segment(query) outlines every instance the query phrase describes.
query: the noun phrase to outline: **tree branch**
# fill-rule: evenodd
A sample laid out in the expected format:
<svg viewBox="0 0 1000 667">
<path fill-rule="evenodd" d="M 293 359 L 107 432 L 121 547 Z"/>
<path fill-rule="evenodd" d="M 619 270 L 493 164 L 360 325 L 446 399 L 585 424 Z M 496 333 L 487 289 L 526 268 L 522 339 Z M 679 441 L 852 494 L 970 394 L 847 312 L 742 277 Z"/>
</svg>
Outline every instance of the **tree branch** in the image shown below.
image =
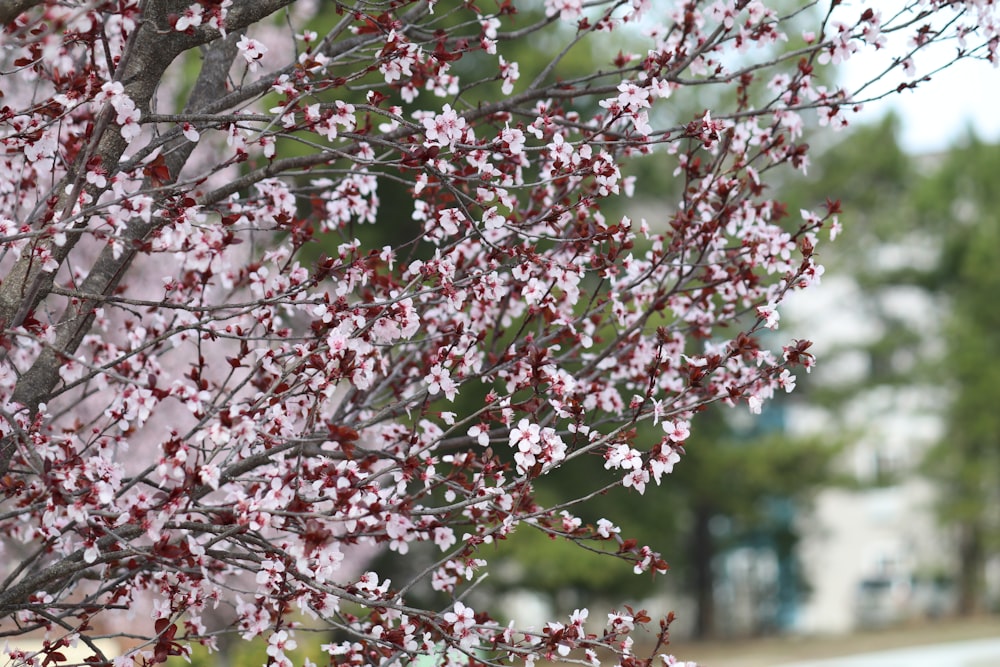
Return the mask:
<svg viewBox="0 0 1000 667">
<path fill-rule="evenodd" d="M 8 24 L 18 17 L 23 12 L 42 3 L 42 0 L 3 0 L 0 4 L 0 24 Z"/>
<path fill-rule="evenodd" d="M 99 300 L 83 299 L 68 306 L 56 327 L 56 342 L 44 349 L 31 367 L 19 378 L 13 399 L 33 412 L 59 382 L 59 370 L 66 357 L 73 354 L 91 326 Z M 129 224 L 124 235 L 124 249 L 117 258 L 112 247 L 105 247 L 81 286 L 82 293 L 106 296 L 114 291 L 137 253 L 137 244 L 153 230 L 155 224 L 135 217 Z M 206 54 L 200 74 L 184 111 L 195 113 L 210 103 L 224 86 L 231 64 L 237 53 L 237 33 L 231 33 L 228 37 L 213 44 Z M 195 147 L 194 143 L 181 138 L 166 154 L 170 176 L 174 181 Z M 12 434 L 0 446 L 0 475 L 7 473 L 16 445 Z M 157 80 L 173 57 L 153 61 L 147 53 L 135 60 L 150 65 L 149 73 Z M 39 303 L 51 289 L 53 274 L 40 274 L 49 286 L 43 293 L 30 295 L 34 304 Z M 10 296 L 19 286 L 16 281 L 6 280 L 0 287 L 0 296 Z M 125 145 L 107 147 L 103 155 L 120 154 Z M 121 141 L 119 133 L 108 133 Z M 151 93 L 155 87 L 147 85 Z M 147 87 L 137 82 L 136 86 Z"/>
</svg>

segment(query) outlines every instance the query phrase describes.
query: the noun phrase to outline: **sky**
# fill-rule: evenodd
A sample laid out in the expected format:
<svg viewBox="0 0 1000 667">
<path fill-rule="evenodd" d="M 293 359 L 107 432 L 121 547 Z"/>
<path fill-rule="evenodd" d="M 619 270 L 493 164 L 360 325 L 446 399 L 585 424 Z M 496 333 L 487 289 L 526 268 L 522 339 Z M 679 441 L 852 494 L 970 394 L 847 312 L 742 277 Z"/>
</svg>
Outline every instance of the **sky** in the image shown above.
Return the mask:
<svg viewBox="0 0 1000 667">
<path fill-rule="evenodd" d="M 882 118 L 890 108 L 895 110 L 903 122 L 901 142 L 908 151 L 916 153 L 931 153 L 945 150 L 950 144 L 964 136 L 970 126 L 980 138 L 989 141 L 1000 141 L 1000 71 L 983 62 L 966 62 L 957 65 L 913 91 L 906 91 L 893 99 L 870 104 L 862 111 L 859 120 L 863 122 Z M 848 70 L 847 81 L 858 81 L 863 68 L 860 64 Z"/>
<path fill-rule="evenodd" d="M 884 116 L 892 107 L 903 120 L 902 144 L 908 151 L 916 153 L 932 153 L 942 151 L 965 136 L 970 126 L 982 140 L 1000 142 L 1000 70 L 983 61 L 965 61 L 957 64 L 916 88 L 866 106 L 859 120 L 873 121 Z M 888 61 L 879 54 L 865 49 L 845 63 L 844 82 L 851 91 L 871 77 L 871 73 Z M 954 51 L 954 45 L 943 45 L 927 53 L 918 54 L 916 61 L 917 75 L 924 75 L 943 64 Z M 900 53 L 905 47 L 902 38 L 891 38 L 888 47 L 882 53 Z M 891 16 L 891 9 L 900 0 L 886 0 L 882 12 L 883 16 Z M 893 86 L 901 79 L 894 79 Z"/>
</svg>

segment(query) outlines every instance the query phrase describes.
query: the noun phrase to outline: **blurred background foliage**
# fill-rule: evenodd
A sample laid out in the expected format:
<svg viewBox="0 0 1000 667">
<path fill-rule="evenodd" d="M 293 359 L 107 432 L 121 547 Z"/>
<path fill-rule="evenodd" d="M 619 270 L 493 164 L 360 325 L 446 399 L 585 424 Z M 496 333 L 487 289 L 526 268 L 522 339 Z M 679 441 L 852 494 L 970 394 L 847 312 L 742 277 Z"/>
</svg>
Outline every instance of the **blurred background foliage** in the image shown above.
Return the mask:
<svg viewBox="0 0 1000 667">
<path fill-rule="evenodd" d="M 819 157 L 811 181 L 786 189 L 793 206 L 823 193 L 841 198 L 845 233 L 829 250 L 827 269 L 855 280 L 863 297 L 858 305 L 879 331 L 868 343 L 849 346 L 868 357 L 865 371 L 856 381 L 832 385 L 809 385 L 809 392 L 819 404 L 833 410 L 872 386 L 919 387 L 936 398 L 944 436 L 920 457 L 917 473 L 933 483 L 937 491 L 936 511 L 954 557 L 948 578 L 956 581 L 956 612 L 970 614 L 997 607 L 984 582 L 986 564 L 1000 551 L 1000 302 L 1000 193 L 995 176 L 1000 172 L 1000 147 L 982 142 L 970 131 L 959 144 L 937 155 L 908 155 L 898 143 L 899 119 L 889 115 L 881 123 L 855 128 Z M 917 312 L 900 304 L 924 304 Z"/>
</svg>

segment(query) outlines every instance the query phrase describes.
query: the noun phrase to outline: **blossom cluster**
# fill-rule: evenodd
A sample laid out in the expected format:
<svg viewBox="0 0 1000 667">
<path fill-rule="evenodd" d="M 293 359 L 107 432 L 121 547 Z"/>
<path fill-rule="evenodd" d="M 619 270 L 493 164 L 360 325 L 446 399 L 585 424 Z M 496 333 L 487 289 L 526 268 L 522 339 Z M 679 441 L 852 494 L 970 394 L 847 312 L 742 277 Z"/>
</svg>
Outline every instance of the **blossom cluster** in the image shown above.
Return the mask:
<svg viewBox="0 0 1000 667">
<path fill-rule="evenodd" d="M 755 412 L 814 364 L 808 341 L 780 341 L 780 307 L 788 294 L 820 282 L 816 245 L 840 231 L 836 202 L 792 218 L 766 187 L 770 172 L 809 167 L 803 128 L 815 122 L 841 126 L 864 97 L 824 86 L 818 72 L 868 50 L 889 48 L 883 35 L 915 29 L 905 12 L 890 20 L 875 11 L 815 18 L 815 31 L 791 34 L 783 16 L 761 1 L 682 2 L 651 23 L 645 2 L 547 0 L 542 18 L 513 6 L 403 0 L 377 14 L 370 3 L 340 3 L 326 16 L 318 3 L 277 0 L 200 0 L 166 3 L 31 0 L 3 9 L 0 125 L 0 625 L 46 632 L 46 649 L 33 656 L 11 649 L 10 657 L 34 665 L 59 663 L 63 643 L 121 626 L 129 609 L 133 646 L 115 665 L 160 663 L 198 641 L 212 648 L 220 627 L 267 640 L 270 661 L 287 666 L 302 622 L 336 631 L 337 640 L 323 646 L 331 664 L 400 664 L 428 652 L 471 663 L 482 648 L 503 661 L 579 657 L 596 666 L 610 651 L 623 666 L 637 665 L 630 634 L 652 622 L 641 609 L 616 612 L 596 629 L 586 609 L 535 629 L 499 624 L 471 593 L 489 567 L 489 548 L 517 531 L 540 531 L 629 562 L 636 572 L 665 573 L 667 564 L 654 548 L 628 539 L 610 516 L 590 525 L 572 512 L 579 499 L 602 490 L 602 480 L 551 507 L 536 496 L 538 480 L 565 474 L 569 462 L 593 462 L 601 479 L 648 494 L 683 463 L 684 446 L 705 405 L 719 403 Z M 971 2 L 928 3 L 947 28 L 917 32 L 899 68 L 908 68 L 920 50 L 957 35 L 967 44 L 959 56 L 997 61 L 997 7 Z M 516 61 L 517 45 L 564 38 L 592 42 L 627 34 L 595 74 L 563 72 L 568 47 L 539 73 Z M 646 220 L 612 212 L 643 190 L 632 165 L 640 159 L 673 179 Z M 401 582 L 371 569 L 375 554 L 408 559 L 418 551 L 431 565 Z M 691 88 L 724 90 L 733 104 L 687 114 L 675 101 Z M 443 610 L 414 607 L 412 590 L 422 583 L 452 600 Z"/>
</svg>

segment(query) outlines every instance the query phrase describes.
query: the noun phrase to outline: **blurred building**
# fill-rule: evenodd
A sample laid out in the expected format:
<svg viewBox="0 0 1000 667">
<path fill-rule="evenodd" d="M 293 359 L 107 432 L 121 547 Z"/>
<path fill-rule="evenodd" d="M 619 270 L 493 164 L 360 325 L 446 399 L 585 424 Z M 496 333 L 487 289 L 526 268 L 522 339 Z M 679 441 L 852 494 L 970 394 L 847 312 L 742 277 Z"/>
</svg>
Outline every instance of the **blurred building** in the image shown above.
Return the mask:
<svg viewBox="0 0 1000 667">
<path fill-rule="evenodd" d="M 839 633 L 891 625 L 911 619 L 945 615 L 954 611 L 954 550 L 948 528 L 938 521 L 935 511 L 935 487 L 919 473 L 926 450 L 943 436 L 939 408 L 943 399 L 940 387 L 866 384 L 872 359 L 859 350 L 883 334 L 874 318 L 864 318 L 861 309 L 850 307 L 863 302 L 859 286 L 844 278 L 827 282 L 807 298 L 791 304 L 795 319 L 809 323 L 821 359 L 817 381 L 827 386 L 859 387 L 851 398 L 833 408 L 812 405 L 789 410 L 788 429 L 804 433 L 826 432 L 845 439 L 846 446 L 841 463 L 842 484 L 819 492 L 810 511 L 798 518 L 804 535 L 799 550 L 801 567 L 812 591 L 799 605 L 792 631 L 803 633 Z M 904 311 L 916 320 L 931 317 L 935 310 L 925 293 L 900 292 L 888 306 Z M 913 359 L 891 359 L 894 364 L 913 364 Z M 913 326 L 927 326 L 926 322 L 914 321 Z"/>
</svg>

